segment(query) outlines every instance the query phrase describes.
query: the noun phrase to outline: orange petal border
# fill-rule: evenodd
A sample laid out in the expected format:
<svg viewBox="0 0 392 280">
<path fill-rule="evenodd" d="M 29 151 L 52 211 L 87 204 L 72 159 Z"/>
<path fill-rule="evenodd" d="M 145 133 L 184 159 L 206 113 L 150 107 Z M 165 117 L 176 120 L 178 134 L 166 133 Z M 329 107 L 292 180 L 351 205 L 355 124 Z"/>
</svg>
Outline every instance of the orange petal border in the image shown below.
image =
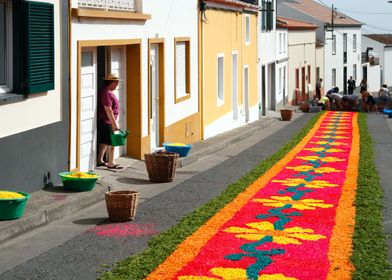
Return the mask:
<svg viewBox="0 0 392 280">
<path fill-rule="evenodd" d="M 183 241 L 172 254 L 149 275 L 144 279 L 153 280 L 172 279 L 181 269 L 195 258 L 206 243 L 218 232 L 219 228 L 234 216 L 234 214 L 238 211 L 261 189 L 275 176 L 301 151 L 314 135 L 320 127 L 322 122 L 326 117 L 328 113 L 324 113 L 305 137 L 283 158 L 272 167 L 263 175 L 248 187 L 245 191 L 241 193 L 231 202 L 224 207 L 195 232 Z"/>
</svg>

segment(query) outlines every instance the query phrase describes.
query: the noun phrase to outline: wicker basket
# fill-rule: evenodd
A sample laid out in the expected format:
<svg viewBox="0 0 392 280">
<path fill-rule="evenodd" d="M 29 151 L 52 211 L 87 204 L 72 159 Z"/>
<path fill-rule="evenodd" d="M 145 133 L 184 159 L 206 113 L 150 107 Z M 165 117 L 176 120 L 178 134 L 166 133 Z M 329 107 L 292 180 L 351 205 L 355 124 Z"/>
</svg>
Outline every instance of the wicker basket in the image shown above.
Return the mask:
<svg viewBox="0 0 392 280">
<path fill-rule="evenodd" d="M 156 153 L 149 153 L 145 154 L 145 162 L 150 182 L 169 182 L 173 181 L 173 180 L 177 165 L 177 162 L 179 155 L 178 153 L 168 152 L 160 152 Z"/>
<path fill-rule="evenodd" d="M 290 121 L 292 117 L 293 113 L 293 110 L 291 109 L 282 109 L 280 110 L 281 116 L 282 121 Z"/>
<path fill-rule="evenodd" d="M 139 193 L 135 191 L 109 191 L 105 193 L 105 197 L 107 209 L 109 215 L 109 219 L 114 222 L 122 222 L 131 220 L 135 219 L 136 211 L 139 199 Z"/>
</svg>

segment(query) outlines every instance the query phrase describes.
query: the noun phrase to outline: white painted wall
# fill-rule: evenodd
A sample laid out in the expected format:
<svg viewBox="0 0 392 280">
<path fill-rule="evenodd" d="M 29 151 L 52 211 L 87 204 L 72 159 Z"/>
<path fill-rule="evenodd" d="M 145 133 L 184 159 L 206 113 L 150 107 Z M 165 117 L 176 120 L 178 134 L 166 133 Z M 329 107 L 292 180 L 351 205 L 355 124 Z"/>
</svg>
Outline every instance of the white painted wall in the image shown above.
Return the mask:
<svg viewBox="0 0 392 280">
<path fill-rule="evenodd" d="M 289 66 L 288 75 L 289 76 L 288 83 L 288 101 L 291 102 L 295 99 L 295 77 L 296 69 L 299 69 L 299 89 L 302 90 L 302 67 L 305 67 L 306 74 L 307 76 L 307 66 L 310 65 L 311 67 L 311 82 L 313 90 L 315 89 L 315 80 L 316 58 L 316 50 L 315 46 L 316 40 L 316 34 L 314 30 L 303 30 L 305 31 L 297 30 L 289 30 L 288 35 L 288 53 L 289 57 L 288 68 Z M 305 84 L 305 91 L 308 92 L 308 88 Z"/>
<path fill-rule="evenodd" d="M 0 129 L 0 138 L 12 135 L 47 125 L 58 122 L 62 120 L 62 112 L 61 107 L 62 93 L 61 89 L 62 79 L 61 57 L 63 48 L 68 46 L 61 44 L 61 33 L 60 20 L 61 6 L 58 1 L 52 0 L 47 0 L 38 2 L 50 3 L 54 4 L 54 19 L 55 17 L 54 28 L 55 56 L 55 88 L 53 90 L 39 94 L 35 94 L 29 95 L 28 99 L 14 103 L 2 105 L 0 107 L 0 115 L 2 119 L 7 121 L 2 122 Z"/>
<path fill-rule="evenodd" d="M 276 98 L 277 110 L 285 105 L 283 101 L 284 93 L 287 101 L 288 97 L 288 29 L 277 29 L 276 34 L 276 61 L 275 80 Z"/>
<path fill-rule="evenodd" d="M 267 32 L 261 30 L 261 14 L 259 11 L 257 23 L 258 21 L 258 28 L 258 73 L 258 89 L 259 101 L 261 104 L 262 100 L 262 66 L 266 66 L 265 76 L 264 78 L 266 82 L 266 102 L 265 107 L 268 108 L 268 104 L 270 103 L 269 98 L 272 95 L 269 91 L 270 86 L 267 82 L 271 79 L 268 75 L 268 65 L 276 62 L 276 30 L 275 25 L 272 30 Z M 274 11 L 274 22 L 276 22 L 276 1 L 274 1 L 275 6 Z M 261 1 L 259 1 L 259 5 L 261 6 Z"/>
<path fill-rule="evenodd" d="M 332 53 L 332 47 L 331 32 L 326 32 L 326 36 L 324 57 L 325 69 L 324 67 L 325 75 L 325 79 L 324 81 L 325 89 L 328 90 L 335 86 L 339 87 L 340 91 L 343 91 L 344 82 L 348 82 L 343 80 L 343 69 L 344 65 L 347 66 L 347 78 L 353 74 L 353 65 L 356 64 L 358 68 L 361 64 L 361 29 L 352 27 L 348 28 L 344 27 L 335 27 L 333 34 L 336 35 L 336 53 L 334 56 Z M 343 34 L 347 32 L 347 64 L 343 64 Z M 332 85 L 332 70 L 334 67 L 336 70 L 336 85 Z M 353 44 L 353 34 L 357 34 L 357 43 L 356 50 L 354 53 Z M 357 83 L 362 79 L 362 75 L 358 76 L 361 71 L 358 71 L 357 78 Z"/>
<path fill-rule="evenodd" d="M 72 104 L 71 119 L 72 136 L 71 143 L 71 155 L 75 155 L 76 143 L 76 123 L 77 61 L 77 42 L 80 40 L 104 40 L 127 39 L 142 39 L 142 133 L 141 137 L 148 136 L 148 38 L 165 38 L 165 126 L 169 126 L 174 123 L 198 112 L 198 74 L 197 70 L 198 60 L 198 1 L 169 0 L 161 1 L 143 0 L 142 6 L 138 4 L 138 11 L 151 15 L 151 19 L 144 22 L 137 21 L 113 20 L 97 19 L 93 20 L 81 19 L 73 19 L 72 24 L 71 52 L 72 56 L 71 61 L 71 80 Z M 190 37 L 191 84 L 191 98 L 177 104 L 174 103 L 174 37 Z M 72 7 L 77 9 L 77 0 L 72 0 Z M 75 158 L 71 158 L 71 166 L 75 165 Z"/>
<path fill-rule="evenodd" d="M 392 86 L 392 47 L 386 47 L 384 52 L 383 77 L 384 77 L 383 80 L 388 86 Z"/>
<path fill-rule="evenodd" d="M 324 87 L 324 93 L 326 92 L 325 89 L 324 66 L 324 52 L 325 50 L 324 46 L 321 46 L 316 48 L 316 59 L 315 64 L 316 62 L 316 69 L 317 67 L 320 69 L 319 72 L 319 77 L 323 79 L 322 86 L 323 89 Z M 317 82 L 316 78 L 317 78 L 315 75 L 315 80 L 316 84 Z M 358 74 L 359 72 L 359 68 L 358 69 Z M 314 89 L 316 88 L 314 85 Z M 360 65 L 358 65 L 359 66 L 360 68 Z M 316 76 L 316 71 L 315 74 Z"/>
<path fill-rule="evenodd" d="M 234 113 L 230 112 L 209 125 L 205 127 L 204 135 L 205 139 L 215 136 L 221 133 L 229 131 L 236 128 L 244 125 L 245 121 L 245 115 L 243 114 L 239 114 L 238 120 L 234 121 L 233 120 L 233 114 Z M 258 119 L 259 115 L 259 110 L 258 105 L 254 106 L 249 108 L 249 119 L 250 119 L 248 123 L 250 123 Z"/>
<path fill-rule="evenodd" d="M 381 68 L 380 65 L 370 66 L 369 62 L 365 64 L 363 64 L 363 66 L 367 66 L 367 77 L 368 91 L 373 92 L 375 92 L 379 90 L 380 88 L 380 72 Z"/>
</svg>

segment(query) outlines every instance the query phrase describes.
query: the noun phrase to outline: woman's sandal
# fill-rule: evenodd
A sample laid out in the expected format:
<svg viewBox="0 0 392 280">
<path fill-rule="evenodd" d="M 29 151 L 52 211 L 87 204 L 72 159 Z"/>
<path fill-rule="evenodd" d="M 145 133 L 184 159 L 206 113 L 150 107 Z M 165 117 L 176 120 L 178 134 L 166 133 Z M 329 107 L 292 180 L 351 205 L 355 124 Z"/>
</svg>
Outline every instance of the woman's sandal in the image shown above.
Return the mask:
<svg viewBox="0 0 392 280">
<path fill-rule="evenodd" d="M 103 163 L 97 163 L 97 165 L 95 166 L 100 167 L 107 167 L 107 163 L 105 162 L 101 162 Z"/>
<path fill-rule="evenodd" d="M 109 169 L 116 169 L 114 170 L 118 169 L 116 170 L 121 169 L 123 169 L 123 167 L 118 164 L 115 164 L 115 165 L 111 167 L 108 165 L 105 166 Z"/>
</svg>

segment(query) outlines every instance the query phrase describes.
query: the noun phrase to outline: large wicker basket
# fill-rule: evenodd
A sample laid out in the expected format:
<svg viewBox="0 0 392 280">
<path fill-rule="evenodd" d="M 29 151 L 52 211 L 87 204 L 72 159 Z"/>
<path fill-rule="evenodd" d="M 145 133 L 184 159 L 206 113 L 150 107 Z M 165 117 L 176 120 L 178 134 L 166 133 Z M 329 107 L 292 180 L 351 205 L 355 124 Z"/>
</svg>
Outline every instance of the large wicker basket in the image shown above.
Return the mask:
<svg viewBox="0 0 392 280">
<path fill-rule="evenodd" d="M 150 182 L 169 182 L 173 181 L 174 175 L 176 170 L 179 154 L 171 152 L 160 152 L 156 153 L 149 153 L 145 154 L 145 162 Z"/>
<path fill-rule="evenodd" d="M 105 197 L 107 209 L 109 215 L 109 219 L 114 222 L 122 222 L 132 220 L 135 218 L 138 203 L 139 199 L 139 193 L 135 191 L 109 191 L 105 193 Z"/>
</svg>

